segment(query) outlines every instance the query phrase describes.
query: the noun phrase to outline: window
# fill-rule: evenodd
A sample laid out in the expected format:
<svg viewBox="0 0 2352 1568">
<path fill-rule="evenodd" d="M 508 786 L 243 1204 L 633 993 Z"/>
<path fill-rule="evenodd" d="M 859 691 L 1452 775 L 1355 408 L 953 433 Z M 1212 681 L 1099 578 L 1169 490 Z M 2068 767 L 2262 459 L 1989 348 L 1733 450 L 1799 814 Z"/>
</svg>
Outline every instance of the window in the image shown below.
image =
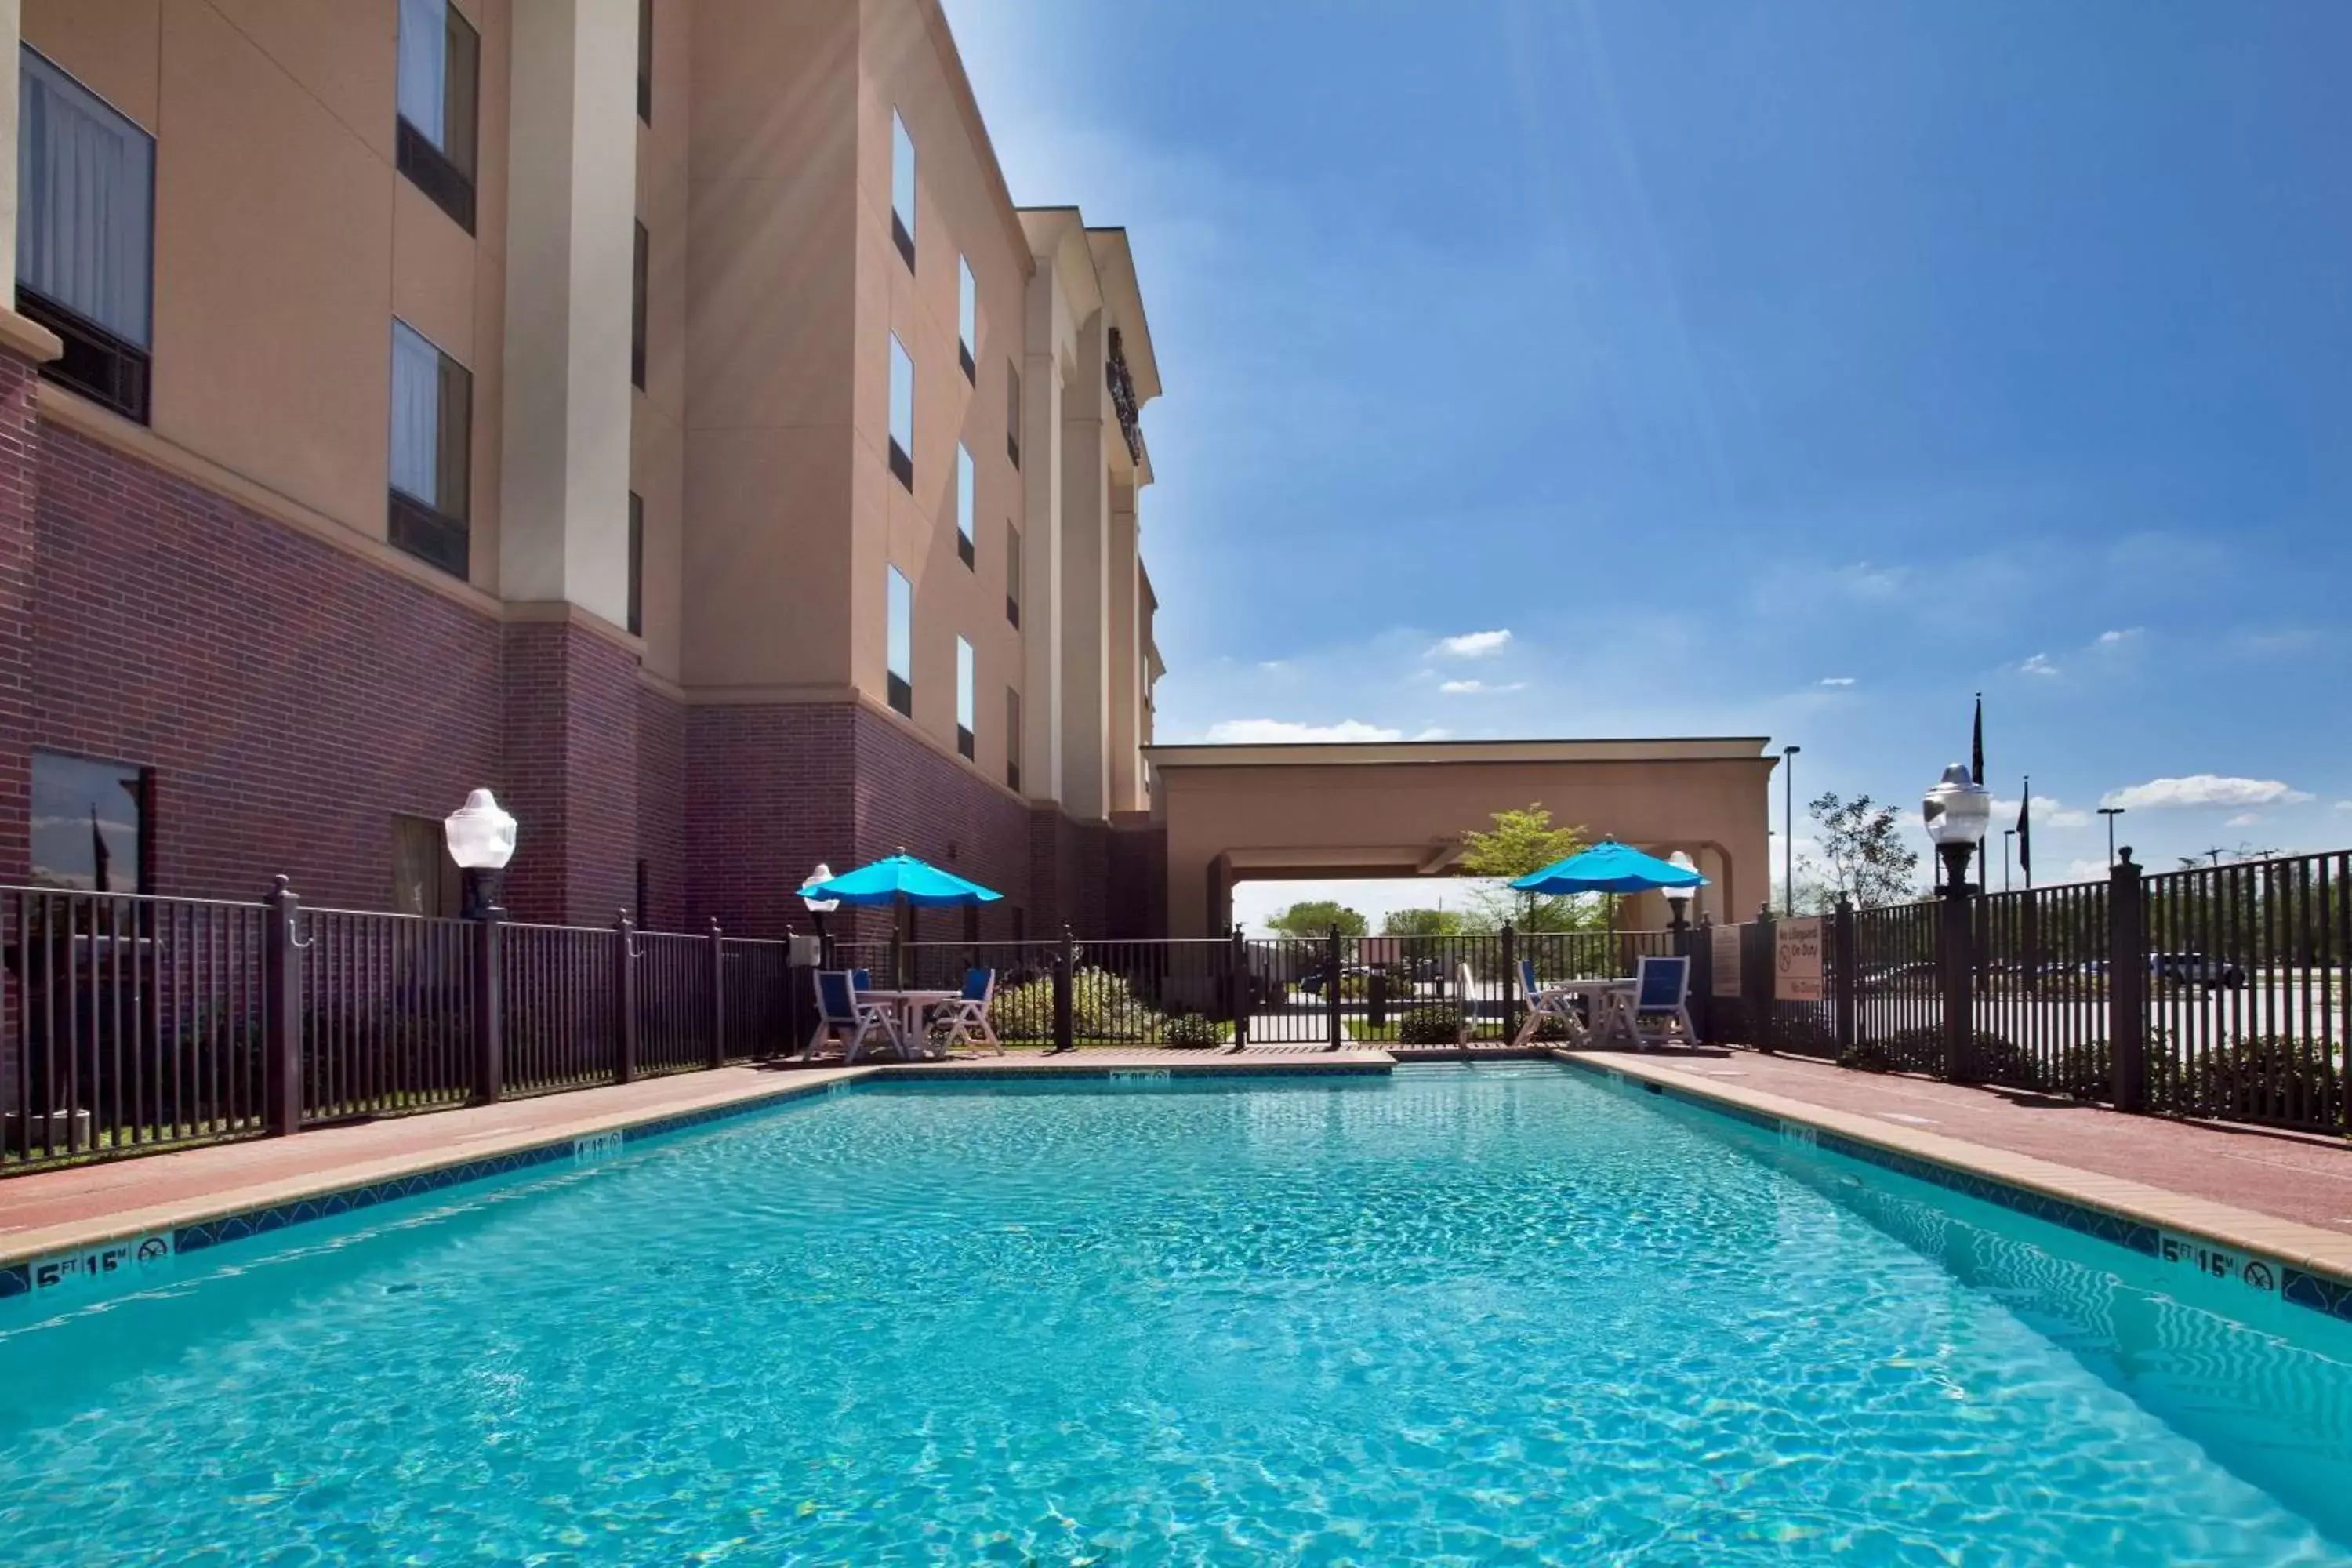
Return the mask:
<svg viewBox="0 0 2352 1568">
<path fill-rule="evenodd" d="M 400 0 L 397 66 L 397 161 L 400 171 L 469 234 L 474 232 L 479 40 L 474 28 L 448 0 Z"/>
<path fill-rule="evenodd" d="M 892 147 L 891 190 L 892 237 L 909 269 L 915 266 L 916 202 L 916 164 L 914 145 L 900 115 L 894 110 L 892 115 Z"/>
<path fill-rule="evenodd" d="M 435 918 L 452 918 L 459 914 L 462 874 L 446 852 L 445 830 L 441 821 L 428 816 L 396 815 L 393 817 L 393 910 L 399 913 Z"/>
<path fill-rule="evenodd" d="M 1008 457 L 1017 470 L 1021 462 L 1020 437 L 1022 420 L 1022 407 L 1020 374 L 1016 364 L 1008 360 L 1007 370 L 1007 438 Z"/>
<path fill-rule="evenodd" d="M 1021 624 L 1020 598 L 1022 583 L 1021 535 L 1018 530 L 1008 525 L 1006 542 L 1006 584 L 1005 604 L 1007 619 L 1016 629 Z"/>
<path fill-rule="evenodd" d="M 968 381 L 976 384 L 976 286 L 966 258 L 960 256 L 958 261 L 959 283 L 959 344 L 960 363 Z"/>
<path fill-rule="evenodd" d="M 631 360 L 632 384 L 642 391 L 646 384 L 646 363 L 649 235 L 645 224 L 638 222 L 635 226 L 633 273 Z"/>
<path fill-rule="evenodd" d="M 1023 740 L 1021 696 L 1017 689 L 1008 687 L 1006 692 L 1006 746 L 1007 753 L 1006 774 L 1008 787 L 1017 793 L 1022 789 L 1021 753 Z"/>
<path fill-rule="evenodd" d="M 957 503 L 958 551 L 960 558 L 968 568 L 975 565 L 976 546 L 974 513 L 976 480 L 973 462 L 968 447 L 960 442 L 957 450 Z"/>
<path fill-rule="evenodd" d="M 640 121 L 650 126 L 652 100 L 652 24 L 653 0 L 639 0 L 637 48 L 636 110 Z"/>
<path fill-rule="evenodd" d="M 957 744 L 960 754 L 968 761 L 974 758 L 976 713 L 974 654 L 971 644 L 960 637 L 957 640 Z"/>
<path fill-rule="evenodd" d="M 890 336 L 889 397 L 888 427 L 889 440 L 888 461 L 892 471 L 910 492 L 913 487 L 912 452 L 914 407 L 914 373 L 911 360 L 894 331 Z"/>
<path fill-rule="evenodd" d="M 912 646 L 912 590 L 910 581 L 894 566 L 888 569 L 887 623 L 887 699 L 890 707 L 904 716 L 912 717 L 911 685 Z"/>
<path fill-rule="evenodd" d="M 37 52 L 23 47 L 20 58 L 16 303 L 23 314 L 57 332 L 65 345 L 61 358 L 41 367 L 41 374 L 139 423 L 148 420 L 154 147 L 152 138 Z"/>
<path fill-rule="evenodd" d="M 633 490 L 628 497 L 626 629 L 633 636 L 643 636 L 644 512 L 642 497 Z"/>
<path fill-rule="evenodd" d="M 129 894 L 152 892 L 152 770 L 89 759 L 37 751 L 31 756 L 30 844 L 33 884 L 42 887 Z"/>
<path fill-rule="evenodd" d="M 405 324 L 395 320 L 393 328 L 389 541 L 394 545 L 461 578 L 468 576 L 471 379 L 469 372 Z"/>
</svg>

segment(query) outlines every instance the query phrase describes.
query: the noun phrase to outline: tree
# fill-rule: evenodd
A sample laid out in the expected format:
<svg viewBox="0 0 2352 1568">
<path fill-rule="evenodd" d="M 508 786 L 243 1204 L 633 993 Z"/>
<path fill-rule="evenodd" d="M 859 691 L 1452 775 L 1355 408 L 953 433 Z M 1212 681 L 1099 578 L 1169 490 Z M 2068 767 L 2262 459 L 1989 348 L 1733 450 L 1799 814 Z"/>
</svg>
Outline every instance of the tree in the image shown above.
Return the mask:
<svg viewBox="0 0 2352 1568">
<path fill-rule="evenodd" d="M 1461 934 L 1464 929 L 1464 917 L 1460 911 L 1439 909 L 1402 909 L 1391 911 L 1384 919 L 1382 935 L 1449 936 Z"/>
<path fill-rule="evenodd" d="M 1336 925 L 1342 936 L 1361 936 L 1368 933 L 1369 922 L 1361 913 L 1330 900 L 1301 900 L 1268 918 L 1266 925 L 1276 933 L 1296 938 L 1322 938 Z"/>
<path fill-rule="evenodd" d="M 1508 881 L 1540 869 L 1587 847 L 1581 827 L 1553 828 L 1549 812 L 1538 804 L 1526 808 L 1496 812 L 1491 831 L 1465 831 L 1460 868 L 1467 875 Z M 1591 928 L 1599 921 L 1594 907 L 1580 898 L 1520 891 L 1505 887 L 1473 893 L 1471 919 L 1489 928 L 1507 921 L 1523 932 L 1560 932 Z"/>
<path fill-rule="evenodd" d="M 1865 794 L 1846 801 L 1833 792 L 1826 792 L 1808 803 L 1808 811 L 1821 831 L 1821 846 L 1831 890 L 1862 908 L 1877 907 L 1912 899 L 1917 884 L 1919 856 L 1901 837 L 1896 809 L 1878 805 Z"/>
</svg>

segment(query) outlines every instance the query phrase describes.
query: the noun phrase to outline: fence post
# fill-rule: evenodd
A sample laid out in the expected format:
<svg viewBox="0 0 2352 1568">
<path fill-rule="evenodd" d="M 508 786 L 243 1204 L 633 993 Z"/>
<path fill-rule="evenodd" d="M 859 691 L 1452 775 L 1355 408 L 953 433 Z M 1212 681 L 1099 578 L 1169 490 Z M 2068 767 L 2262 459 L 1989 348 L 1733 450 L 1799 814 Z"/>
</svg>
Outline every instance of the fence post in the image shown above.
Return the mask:
<svg viewBox="0 0 2352 1568">
<path fill-rule="evenodd" d="M 494 903 L 484 908 L 474 920 L 472 1010 L 473 1016 L 474 1076 L 473 1103 L 479 1105 L 494 1104 L 503 1097 L 503 1068 L 502 944 L 506 910 Z"/>
<path fill-rule="evenodd" d="M 1074 1048 L 1074 939 L 1066 923 L 1062 930 L 1054 966 L 1054 1010 L 1055 1052 L 1066 1052 Z"/>
<path fill-rule="evenodd" d="M 1937 928 L 1940 970 L 1943 986 L 1943 1028 L 1947 1080 L 1962 1084 L 1975 1081 L 1973 1009 L 1976 964 L 1971 889 L 1966 882 L 1952 879 L 1943 889 Z"/>
<path fill-rule="evenodd" d="M 1700 1043 L 1716 1044 L 1713 997 L 1713 951 L 1711 913 L 1702 912 L 1696 924 L 1681 932 L 1681 944 L 1690 962 L 1688 967 L 1689 1005 L 1697 1026 Z"/>
<path fill-rule="evenodd" d="M 1753 1047 L 1769 1054 L 1773 1049 L 1773 1005 L 1776 994 L 1777 969 L 1775 920 L 1769 899 L 1762 906 L 1743 946 L 1742 978 Z"/>
<path fill-rule="evenodd" d="M 1840 1059 L 1851 1058 L 1858 1039 L 1857 996 L 1857 933 L 1855 910 L 1848 897 L 1842 893 L 1834 908 L 1831 954 L 1834 1043 Z"/>
<path fill-rule="evenodd" d="M 634 925 L 626 910 L 620 910 L 614 925 L 614 994 L 618 1028 L 614 1082 L 621 1084 L 631 1083 L 636 1076 L 639 1032 Z"/>
<path fill-rule="evenodd" d="M 1248 1020 L 1252 1000 L 1253 981 L 1249 967 L 1246 940 L 1239 924 L 1235 923 L 1232 930 L 1228 953 L 1231 979 L 1231 1000 L 1234 1049 L 1246 1048 L 1248 1038 Z"/>
<path fill-rule="evenodd" d="M 1507 921 L 1499 930 L 1502 979 L 1502 1036 L 1506 1044 L 1517 1038 L 1519 979 L 1515 926 Z"/>
<path fill-rule="evenodd" d="M 726 1043 L 727 1018 L 724 991 L 724 951 L 722 931 L 714 916 L 709 921 L 708 933 L 709 984 L 710 989 L 709 1066 L 712 1070 L 723 1067 L 727 1058 Z"/>
<path fill-rule="evenodd" d="M 1324 973 L 1327 1011 L 1327 1050 L 1338 1051 L 1342 1042 L 1341 1005 L 1340 939 L 1338 924 L 1334 923 L 1327 929 Z"/>
<path fill-rule="evenodd" d="M 2107 896 L 2108 948 L 2105 973 L 2113 1101 L 2118 1111 L 2143 1112 L 2148 1109 L 2146 992 L 2148 979 L 2141 868 L 2133 861 L 2130 847 L 2124 847 L 2111 870 Z"/>
<path fill-rule="evenodd" d="M 299 939 L 299 901 L 285 876 L 278 876 L 265 903 L 263 1035 L 267 1131 L 273 1137 L 299 1132 L 303 1108 L 300 954 L 303 945 Z"/>
</svg>

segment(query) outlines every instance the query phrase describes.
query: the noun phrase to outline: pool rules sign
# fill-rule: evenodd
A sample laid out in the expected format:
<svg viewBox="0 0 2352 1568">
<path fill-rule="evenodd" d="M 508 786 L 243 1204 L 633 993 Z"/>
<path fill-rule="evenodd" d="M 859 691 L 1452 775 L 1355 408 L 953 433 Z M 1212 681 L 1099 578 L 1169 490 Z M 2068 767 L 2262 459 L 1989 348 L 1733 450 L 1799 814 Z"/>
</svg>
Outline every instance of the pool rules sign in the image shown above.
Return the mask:
<svg viewBox="0 0 2352 1568">
<path fill-rule="evenodd" d="M 1818 1002 L 1825 998 L 1822 970 L 1822 921 L 1816 917 L 1781 920 L 1774 926 L 1776 973 L 1774 994 L 1777 1000 Z"/>
</svg>

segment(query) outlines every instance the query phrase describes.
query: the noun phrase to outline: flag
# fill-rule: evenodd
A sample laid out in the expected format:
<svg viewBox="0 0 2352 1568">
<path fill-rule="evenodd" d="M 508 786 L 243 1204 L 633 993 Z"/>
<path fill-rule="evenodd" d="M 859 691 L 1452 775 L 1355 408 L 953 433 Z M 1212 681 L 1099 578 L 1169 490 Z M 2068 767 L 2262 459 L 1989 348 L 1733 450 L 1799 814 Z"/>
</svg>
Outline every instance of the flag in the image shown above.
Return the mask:
<svg viewBox="0 0 2352 1568">
<path fill-rule="evenodd" d="M 1986 779 L 1983 736 L 1981 692 L 1976 695 L 1971 760 L 1971 775 L 1974 781 L 1981 786 Z"/>
<path fill-rule="evenodd" d="M 110 854 L 93 804 L 89 813 L 92 841 L 93 885 L 96 892 L 106 893 L 110 891 Z"/>
<path fill-rule="evenodd" d="M 2021 802 L 2016 829 L 2020 865 L 2029 889 L 2032 886 L 2032 876 L 2030 820 L 2031 800 L 2030 775 L 2024 780 L 2024 797 Z"/>
</svg>

